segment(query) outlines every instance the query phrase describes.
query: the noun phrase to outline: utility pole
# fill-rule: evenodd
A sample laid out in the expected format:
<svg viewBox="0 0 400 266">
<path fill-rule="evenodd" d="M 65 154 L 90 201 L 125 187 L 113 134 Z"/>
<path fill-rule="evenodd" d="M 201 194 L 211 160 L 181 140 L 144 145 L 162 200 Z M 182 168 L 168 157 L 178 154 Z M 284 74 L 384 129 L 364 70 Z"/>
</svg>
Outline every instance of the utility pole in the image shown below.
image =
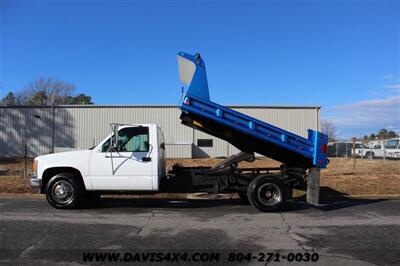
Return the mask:
<svg viewBox="0 0 400 266">
<path fill-rule="evenodd" d="M 353 163 L 353 170 L 352 172 L 354 175 L 355 171 L 356 161 L 355 146 L 355 141 L 356 141 L 355 137 L 353 137 L 352 142 L 352 147 Z"/>
<path fill-rule="evenodd" d="M 52 153 L 56 152 L 55 151 L 55 107 L 56 106 L 52 105 Z"/>
</svg>

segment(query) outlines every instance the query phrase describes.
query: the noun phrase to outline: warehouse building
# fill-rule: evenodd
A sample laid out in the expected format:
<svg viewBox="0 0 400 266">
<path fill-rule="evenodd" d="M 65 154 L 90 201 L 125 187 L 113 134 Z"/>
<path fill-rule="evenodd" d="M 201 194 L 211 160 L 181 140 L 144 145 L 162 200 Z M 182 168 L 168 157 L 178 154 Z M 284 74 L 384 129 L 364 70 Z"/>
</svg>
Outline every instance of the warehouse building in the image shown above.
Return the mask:
<svg viewBox="0 0 400 266">
<path fill-rule="evenodd" d="M 30 157 L 71 149 L 86 149 L 96 145 L 111 132 L 110 123 L 132 124 L 155 123 L 161 127 L 164 133 L 167 154 L 167 158 L 186 158 L 223 157 L 238 153 L 237 149 L 228 143 L 224 141 L 180 124 L 180 111 L 177 106 L 164 105 L 150 106 L 114 106 L 82 105 L 76 106 L 66 105 L 68 106 L 18 107 L 0 107 L 0 157 L 23 157 L 25 152 Z M 307 106 L 230 106 L 235 110 L 272 124 L 307 138 L 307 129 L 320 130 L 320 108 Z"/>
</svg>

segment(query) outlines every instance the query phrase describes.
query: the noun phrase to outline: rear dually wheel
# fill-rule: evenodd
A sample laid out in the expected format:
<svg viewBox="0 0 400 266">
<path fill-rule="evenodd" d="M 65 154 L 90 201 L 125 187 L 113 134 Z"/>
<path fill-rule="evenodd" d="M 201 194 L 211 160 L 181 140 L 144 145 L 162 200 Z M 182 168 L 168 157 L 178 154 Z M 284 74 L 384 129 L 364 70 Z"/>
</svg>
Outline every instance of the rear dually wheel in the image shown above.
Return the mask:
<svg viewBox="0 0 400 266">
<path fill-rule="evenodd" d="M 247 192 L 247 196 L 251 204 L 259 210 L 263 212 L 269 212 L 281 210 L 286 203 L 288 196 L 288 190 L 285 185 L 278 177 L 272 176 L 259 176 L 250 182 L 248 186 Z"/>
</svg>

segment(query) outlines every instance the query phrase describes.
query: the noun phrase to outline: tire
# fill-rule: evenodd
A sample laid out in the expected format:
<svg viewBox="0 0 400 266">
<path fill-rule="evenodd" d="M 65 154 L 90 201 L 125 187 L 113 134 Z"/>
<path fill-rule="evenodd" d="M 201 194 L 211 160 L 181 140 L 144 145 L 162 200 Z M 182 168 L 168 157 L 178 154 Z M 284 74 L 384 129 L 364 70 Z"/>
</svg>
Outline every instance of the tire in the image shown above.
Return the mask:
<svg viewBox="0 0 400 266">
<path fill-rule="evenodd" d="M 46 198 L 50 205 L 56 208 L 61 209 L 72 209 L 78 207 L 79 203 L 81 203 L 84 194 L 84 190 L 83 185 L 80 181 L 75 178 L 73 174 L 67 173 L 60 173 L 53 177 L 49 180 L 46 186 Z"/>
<path fill-rule="evenodd" d="M 281 210 L 285 206 L 288 196 L 288 190 L 281 180 L 277 177 L 273 176 L 259 176 L 251 181 L 247 189 L 247 196 L 250 202 L 254 207 L 263 212 L 271 212 Z"/>
<path fill-rule="evenodd" d="M 247 205 L 250 204 L 249 200 L 247 196 L 247 193 L 245 192 L 238 192 L 238 194 L 242 202 Z"/>
<path fill-rule="evenodd" d="M 369 152 L 366 154 L 366 158 L 369 159 L 374 159 L 375 157 L 374 153 L 373 152 Z"/>
</svg>

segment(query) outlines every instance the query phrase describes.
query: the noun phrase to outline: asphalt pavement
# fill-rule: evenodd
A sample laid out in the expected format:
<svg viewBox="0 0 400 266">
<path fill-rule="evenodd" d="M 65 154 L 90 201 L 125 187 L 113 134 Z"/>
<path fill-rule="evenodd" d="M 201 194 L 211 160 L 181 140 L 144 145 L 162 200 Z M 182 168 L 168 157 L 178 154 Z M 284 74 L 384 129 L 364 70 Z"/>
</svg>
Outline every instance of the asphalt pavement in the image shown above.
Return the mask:
<svg viewBox="0 0 400 266">
<path fill-rule="evenodd" d="M 147 200 L 102 198 L 97 204 L 76 210 L 58 210 L 50 207 L 44 199 L 8 198 L 0 198 L 0 264 L 37 265 L 77 265 L 98 264 L 109 265 L 110 261 L 96 262 L 84 261 L 82 253 L 105 252 L 129 253 L 129 261 L 121 260 L 110 264 L 139 265 L 144 264 L 165 265 L 168 261 L 146 263 L 135 261 L 136 255 L 155 253 L 189 254 L 189 258 L 195 254 L 219 254 L 219 266 L 234 262 L 243 265 L 309 265 L 313 262 L 304 262 L 305 254 L 317 254 L 318 258 L 314 265 L 400 265 L 400 200 L 346 199 L 325 202 L 317 208 L 310 207 L 301 202 L 293 202 L 287 211 L 276 213 L 262 213 L 238 200 L 191 200 L 185 201 L 163 200 Z M 217 261 L 207 262 L 207 255 L 202 262 L 186 260 L 169 261 L 168 265 L 188 264 L 193 265 L 215 264 Z M 301 253 L 301 262 L 289 262 L 287 255 Z M 280 254 L 280 259 L 266 263 L 265 256 Z M 250 253 L 252 257 L 243 257 Z"/>
</svg>

